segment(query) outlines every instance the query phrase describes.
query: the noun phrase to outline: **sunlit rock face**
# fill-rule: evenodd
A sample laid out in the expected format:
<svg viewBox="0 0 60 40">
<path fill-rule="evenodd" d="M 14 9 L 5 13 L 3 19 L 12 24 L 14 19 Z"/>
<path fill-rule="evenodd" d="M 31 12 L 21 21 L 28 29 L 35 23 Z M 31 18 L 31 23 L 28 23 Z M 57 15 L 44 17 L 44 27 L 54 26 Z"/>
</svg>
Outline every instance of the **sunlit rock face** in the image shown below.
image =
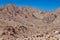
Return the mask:
<svg viewBox="0 0 60 40">
<path fill-rule="evenodd" d="M 52 12 L 39 10 L 31 7 L 20 7 L 10 4 L 2 7 L 0 7 L 0 40 L 60 40 L 60 10 L 59 7 L 56 11 Z"/>
</svg>

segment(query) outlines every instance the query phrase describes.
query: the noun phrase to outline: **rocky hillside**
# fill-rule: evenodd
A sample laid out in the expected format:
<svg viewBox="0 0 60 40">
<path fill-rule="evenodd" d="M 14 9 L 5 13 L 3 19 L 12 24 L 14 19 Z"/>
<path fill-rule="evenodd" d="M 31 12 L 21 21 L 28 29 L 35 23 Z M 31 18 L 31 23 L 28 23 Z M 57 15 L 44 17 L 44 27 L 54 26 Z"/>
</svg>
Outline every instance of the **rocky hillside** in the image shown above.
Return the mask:
<svg viewBox="0 0 60 40">
<path fill-rule="evenodd" d="M 46 11 L 42 11 L 34 8 L 28 7 L 18 7 L 14 5 L 10 5 L 12 4 L 6 6 L 0 7 L 0 40 L 60 40 L 60 9 L 59 8 L 53 12 Z"/>
</svg>

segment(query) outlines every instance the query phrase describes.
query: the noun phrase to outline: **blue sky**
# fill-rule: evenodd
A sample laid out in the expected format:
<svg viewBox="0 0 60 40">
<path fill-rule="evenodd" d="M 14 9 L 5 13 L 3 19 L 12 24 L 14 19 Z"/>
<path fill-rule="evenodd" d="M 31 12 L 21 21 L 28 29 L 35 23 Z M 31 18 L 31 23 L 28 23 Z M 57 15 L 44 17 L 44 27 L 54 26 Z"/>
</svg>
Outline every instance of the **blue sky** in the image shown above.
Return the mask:
<svg viewBox="0 0 60 40">
<path fill-rule="evenodd" d="M 28 6 L 39 9 L 44 10 L 54 10 L 60 7 L 60 0 L 0 0 L 0 6 L 3 6 L 9 4 L 14 4 L 18 6 Z"/>
</svg>

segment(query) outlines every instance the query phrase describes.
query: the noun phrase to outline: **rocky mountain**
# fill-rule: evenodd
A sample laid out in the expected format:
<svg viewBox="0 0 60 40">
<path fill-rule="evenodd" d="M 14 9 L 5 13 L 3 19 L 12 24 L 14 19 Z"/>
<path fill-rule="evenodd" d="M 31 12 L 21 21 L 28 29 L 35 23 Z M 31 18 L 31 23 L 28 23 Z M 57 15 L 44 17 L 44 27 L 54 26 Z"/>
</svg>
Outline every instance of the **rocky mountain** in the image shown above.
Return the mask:
<svg viewBox="0 0 60 40">
<path fill-rule="evenodd" d="M 0 40 L 60 40 L 60 8 L 59 8 L 53 12 L 45 11 L 39 10 L 34 8 L 28 7 L 20 7 L 13 5 L 10 4 L 2 7 L 0 7 Z"/>
</svg>

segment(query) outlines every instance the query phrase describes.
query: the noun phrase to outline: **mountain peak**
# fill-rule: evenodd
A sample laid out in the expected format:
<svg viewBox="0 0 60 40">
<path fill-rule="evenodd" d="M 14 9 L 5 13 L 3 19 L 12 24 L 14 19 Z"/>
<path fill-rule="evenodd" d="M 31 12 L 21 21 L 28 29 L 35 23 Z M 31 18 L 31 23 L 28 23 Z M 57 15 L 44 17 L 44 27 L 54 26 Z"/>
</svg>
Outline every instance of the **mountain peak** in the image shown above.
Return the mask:
<svg viewBox="0 0 60 40">
<path fill-rule="evenodd" d="M 6 5 L 9 6 L 14 6 L 16 5 L 10 4 Z"/>
<path fill-rule="evenodd" d="M 12 4 L 9 4 L 4 7 L 16 7 L 16 6 Z"/>
<path fill-rule="evenodd" d="M 59 8 L 55 11 L 58 12 L 60 13 L 60 8 Z"/>
</svg>

